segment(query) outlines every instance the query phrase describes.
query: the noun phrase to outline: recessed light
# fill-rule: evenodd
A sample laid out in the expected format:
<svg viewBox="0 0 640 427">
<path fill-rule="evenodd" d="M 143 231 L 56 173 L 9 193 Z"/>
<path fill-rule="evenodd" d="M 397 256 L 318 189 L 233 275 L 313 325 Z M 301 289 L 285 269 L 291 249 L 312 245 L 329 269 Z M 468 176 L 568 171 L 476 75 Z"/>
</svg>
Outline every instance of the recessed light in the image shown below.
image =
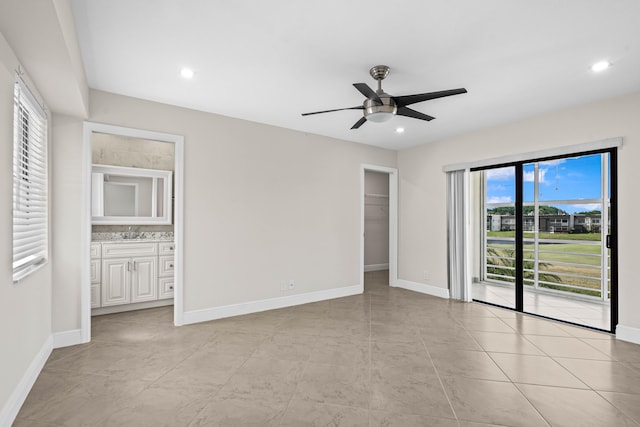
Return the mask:
<svg viewBox="0 0 640 427">
<path fill-rule="evenodd" d="M 188 79 L 190 79 L 194 77 L 195 73 L 192 69 L 188 68 L 182 68 L 180 72 L 180 74 L 183 78 Z"/>
<path fill-rule="evenodd" d="M 400 127 L 396 128 L 396 133 L 404 133 L 405 129 L 403 127 Z"/>
<path fill-rule="evenodd" d="M 595 72 L 600 72 L 605 70 L 611 66 L 611 64 L 607 61 L 601 61 L 596 63 L 591 66 L 591 70 Z"/>
</svg>

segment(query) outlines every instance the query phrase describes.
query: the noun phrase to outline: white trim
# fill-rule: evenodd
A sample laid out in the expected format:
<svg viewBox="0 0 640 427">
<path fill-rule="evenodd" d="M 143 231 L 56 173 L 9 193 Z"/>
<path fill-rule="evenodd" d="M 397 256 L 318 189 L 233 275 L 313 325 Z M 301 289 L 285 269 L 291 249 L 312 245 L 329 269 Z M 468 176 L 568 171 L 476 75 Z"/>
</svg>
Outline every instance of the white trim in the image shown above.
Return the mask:
<svg viewBox="0 0 640 427">
<path fill-rule="evenodd" d="M 20 410 L 52 351 L 53 347 L 53 338 L 50 334 L 36 355 L 33 359 L 19 382 L 12 392 L 3 408 L 0 411 L 0 426 L 11 426 Z"/>
<path fill-rule="evenodd" d="M 376 271 L 387 270 L 389 269 L 389 265 L 390 264 L 387 263 L 383 264 L 376 264 L 364 265 L 364 272 L 369 272 Z"/>
<path fill-rule="evenodd" d="M 626 341 L 638 344 L 640 344 L 640 328 L 636 328 L 619 324 L 616 327 L 616 338 L 620 340 Z"/>
<path fill-rule="evenodd" d="M 146 302 L 126 304 L 111 306 L 101 307 L 97 308 L 93 308 L 91 312 L 92 316 L 98 316 L 108 314 L 119 313 L 144 309 L 162 307 L 172 305 L 174 303 L 173 299 L 161 299 L 163 300 L 146 301 Z"/>
<path fill-rule="evenodd" d="M 82 217 L 84 234 L 81 243 L 82 256 L 81 297 L 81 343 L 89 342 L 91 338 L 91 310 L 90 297 L 91 291 L 90 270 L 91 218 L 91 175 L 92 167 L 91 144 L 91 136 L 93 132 L 160 141 L 174 144 L 174 235 L 175 252 L 174 269 L 174 326 L 182 325 L 183 313 L 183 236 L 184 226 L 183 222 L 184 186 L 184 137 L 180 135 L 124 127 L 85 121 L 83 128 L 83 175 L 82 179 L 83 193 L 82 207 L 83 211 Z"/>
<path fill-rule="evenodd" d="M 360 285 L 350 286 L 330 289 L 295 295 L 241 303 L 184 312 L 183 324 L 190 324 L 209 321 L 224 318 L 282 308 L 321 301 L 361 294 L 362 290 Z"/>
<path fill-rule="evenodd" d="M 623 137 L 615 137 L 586 143 L 563 146 L 555 148 L 547 149 L 492 158 L 457 164 L 451 164 L 443 166 L 443 172 L 448 172 L 466 169 L 481 167 L 532 160 L 540 158 L 568 155 L 576 153 L 612 148 L 617 147 L 622 147 L 623 141 Z"/>
<path fill-rule="evenodd" d="M 83 337 L 81 329 L 74 329 L 76 330 L 71 330 L 53 333 L 53 347 L 54 349 L 76 345 L 83 343 Z"/>
<path fill-rule="evenodd" d="M 397 264 L 398 260 L 398 169 L 389 167 L 366 164 L 361 164 L 360 183 L 360 226 L 360 285 L 364 291 L 364 218 L 365 196 L 365 171 L 369 171 L 380 172 L 389 174 L 389 275 L 389 281 L 391 286 L 395 286 L 398 280 Z"/>
<path fill-rule="evenodd" d="M 433 296 L 448 299 L 450 298 L 450 293 L 448 289 L 426 284 L 419 283 L 406 280 L 402 279 L 398 279 L 395 286 L 401 288 Z"/>
</svg>

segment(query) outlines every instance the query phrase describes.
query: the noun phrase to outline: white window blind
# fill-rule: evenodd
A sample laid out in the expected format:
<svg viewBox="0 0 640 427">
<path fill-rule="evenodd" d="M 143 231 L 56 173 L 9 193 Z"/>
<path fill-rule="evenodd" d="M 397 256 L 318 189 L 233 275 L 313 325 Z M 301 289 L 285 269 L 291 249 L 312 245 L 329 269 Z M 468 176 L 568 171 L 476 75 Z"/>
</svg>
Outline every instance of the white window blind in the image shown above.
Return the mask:
<svg viewBox="0 0 640 427">
<path fill-rule="evenodd" d="M 43 107 L 39 105 L 21 78 L 17 77 L 14 95 L 14 138 L 13 161 L 13 281 L 18 281 L 46 263 L 48 256 L 48 183 L 47 160 L 47 120 Z"/>
</svg>

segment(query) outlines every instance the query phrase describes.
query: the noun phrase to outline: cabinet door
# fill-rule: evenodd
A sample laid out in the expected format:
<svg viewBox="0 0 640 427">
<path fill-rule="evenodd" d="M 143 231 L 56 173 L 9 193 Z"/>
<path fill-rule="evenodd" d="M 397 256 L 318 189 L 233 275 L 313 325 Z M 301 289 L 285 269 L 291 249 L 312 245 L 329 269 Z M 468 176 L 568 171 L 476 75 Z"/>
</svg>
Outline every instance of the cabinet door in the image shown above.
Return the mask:
<svg viewBox="0 0 640 427">
<path fill-rule="evenodd" d="M 174 258 L 171 254 L 170 256 L 159 256 L 159 277 L 173 277 L 174 271 Z"/>
<path fill-rule="evenodd" d="M 136 257 L 132 259 L 132 289 L 131 302 L 134 303 L 146 301 L 158 300 L 157 271 L 157 257 Z"/>
<path fill-rule="evenodd" d="M 90 282 L 93 284 L 100 283 L 101 279 L 101 260 L 99 259 L 92 259 L 90 262 Z"/>
<path fill-rule="evenodd" d="M 174 277 L 162 277 L 158 279 L 158 284 L 159 292 L 158 299 L 162 300 L 163 299 L 170 299 L 174 297 Z"/>
<path fill-rule="evenodd" d="M 131 267 L 130 259 L 125 258 L 119 259 L 102 259 L 102 284 L 101 289 L 102 299 L 101 306 L 110 306 L 114 305 L 127 304 L 131 302 L 130 280 L 131 274 L 129 270 Z"/>
</svg>

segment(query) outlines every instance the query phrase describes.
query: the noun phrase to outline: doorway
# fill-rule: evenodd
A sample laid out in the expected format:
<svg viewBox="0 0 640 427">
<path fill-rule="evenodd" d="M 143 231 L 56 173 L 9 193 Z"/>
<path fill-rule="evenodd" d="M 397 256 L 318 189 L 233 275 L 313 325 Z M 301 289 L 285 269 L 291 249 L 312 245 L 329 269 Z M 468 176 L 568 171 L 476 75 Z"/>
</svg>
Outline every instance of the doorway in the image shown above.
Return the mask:
<svg viewBox="0 0 640 427">
<path fill-rule="evenodd" d="M 480 244 L 479 277 L 472 286 L 474 300 L 596 329 L 614 332 L 617 321 L 617 251 L 615 245 L 617 233 L 616 212 L 616 177 L 617 153 L 615 149 L 531 160 L 493 167 L 472 170 L 471 179 L 481 194 L 478 214 L 482 216 L 483 231 L 477 240 Z"/>
<path fill-rule="evenodd" d="M 398 174 L 397 169 L 373 165 L 361 165 L 361 192 L 360 196 L 361 210 L 361 248 L 360 267 L 361 287 L 364 292 L 364 272 L 375 275 L 384 275 L 385 278 L 379 277 L 391 286 L 396 286 L 397 280 L 397 209 L 398 203 L 397 196 Z"/>
<path fill-rule="evenodd" d="M 85 122 L 83 132 L 83 197 L 83 234 L 84 252 L 81 298 L 81 328 L 82 342 L 89 342 L 91 338 L 91 306 L 96 303 L 92 298 L 92 280 L 95 276 L 95 254 L 91 254 L 92 244 L 92 210 L 96 208 L 92 204 L 92 142 L 96 135 L 107 135 L 122 139 L 126 139 L 151 141 L 155 143 L 172 144 L 173 158 L 173 239 L 173 243 L 159 244 L 159 251 L 165 250 L 173 253 L 170 264 L 171 268 L 164 275 L 162 269 L 151 268 L 148 275 L 159 271 L 158 276 L 167 276 L 158 279 L 159 286 L 166 282 L 172 282 L 173 300 L 173 323 L 180 326 L 183 322 L 183 198 L 184 163 L 183 157 L 184 145 L 182 136 L 102 124 Z M 159 253 L 155 265 L 163 261 L 163 257 Z M 131 266 L 130 262 L 122 265 Z M 126 274 L 127 268 L 121 270 Z"/>
</svg>

